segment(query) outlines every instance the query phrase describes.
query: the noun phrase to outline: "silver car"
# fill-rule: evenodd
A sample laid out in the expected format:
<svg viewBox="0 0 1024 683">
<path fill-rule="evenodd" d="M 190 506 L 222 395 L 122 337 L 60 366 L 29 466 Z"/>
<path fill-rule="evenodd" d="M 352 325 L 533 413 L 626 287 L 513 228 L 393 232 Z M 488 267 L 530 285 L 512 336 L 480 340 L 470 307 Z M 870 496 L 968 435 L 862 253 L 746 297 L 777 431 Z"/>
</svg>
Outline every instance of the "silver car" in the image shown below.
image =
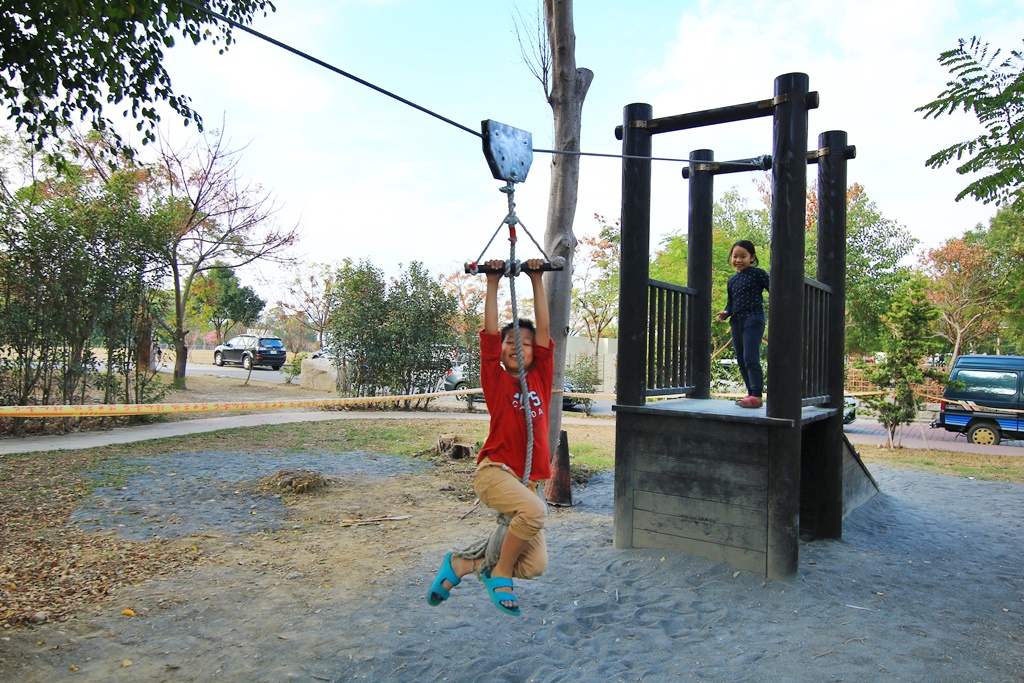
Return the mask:
<svg viewBox="0 0 1024 683">
<path fill-rule="evenodd" d="M 470 388 L 465 378 L 465 364 L 458 364 L 450 367 L 445 376 L 443 382 L 443 391 L 459 391 Z M 566 380 L 563 385 L 563 390 L 562 407 L 563 411 L 572 410 L 579 404 L 578 399 L 566 396 L 565 393 L 575 392 L 575 388 Z M 473 395 L 473 400 L 477 402 L 485 402 L 484 395 L 481 393 Z"/>
</svg>

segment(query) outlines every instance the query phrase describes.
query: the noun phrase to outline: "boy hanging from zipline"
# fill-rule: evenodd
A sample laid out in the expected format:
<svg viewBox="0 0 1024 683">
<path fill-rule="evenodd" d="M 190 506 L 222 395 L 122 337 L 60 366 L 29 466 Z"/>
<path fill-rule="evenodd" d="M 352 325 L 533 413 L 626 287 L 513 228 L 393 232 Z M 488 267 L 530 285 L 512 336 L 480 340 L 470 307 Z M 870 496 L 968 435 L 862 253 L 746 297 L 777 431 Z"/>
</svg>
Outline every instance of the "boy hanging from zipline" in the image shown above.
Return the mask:
<svg viewBox="0 0 1024 683">
<path fill-rule="evenodd" d="M 511 323 L 499 331 L 497 293 L 506 263 L 499 260 L 488 261 L 487 282 L 484 327 L 480 334 L 481 382 L 490 417 L 489 434 L 479 454 L 474 486 L 478 499 L 499 513 L 499 527 L 489 539 L 464 550 L 447 553 L 428 592 L 428 604 L 439 605 L 449 597 L 451 591 L 468 573 L 476 573 L 485 585 L 492 601 L 502 612 L 520 615 L 519 603 L 513 592 L 513 579 L 532 579 L 542 574 L 548 565 L 544 529 L 548 507 L 543 497 L 541 483 L 551 477 L 548 414 L 552 392 L 554 344 L 550 336 L 548 309 L 540 269 L 544 261 L 535 258 L 523 264 L 533 286 L 536 327 L 527 320 L 519 320 L 518 336 L 521 348 L 521 359 L 517 358 L 516 330 Z M 528 454 L 526 417 L 521 402 L 520 362 L 525 371 L 533 435 L 532 461 L 528 479 L 524 475 Z"/>
</svg>

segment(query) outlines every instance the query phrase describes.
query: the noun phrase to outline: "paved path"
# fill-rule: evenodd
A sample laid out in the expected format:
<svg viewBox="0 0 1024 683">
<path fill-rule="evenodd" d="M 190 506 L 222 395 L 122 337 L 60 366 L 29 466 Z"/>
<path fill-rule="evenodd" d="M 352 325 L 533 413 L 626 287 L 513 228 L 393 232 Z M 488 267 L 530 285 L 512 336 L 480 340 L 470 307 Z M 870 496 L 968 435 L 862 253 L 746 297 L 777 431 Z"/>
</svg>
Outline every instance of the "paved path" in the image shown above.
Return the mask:
<svg viewBox="0 0 1024 683">
<path fill-rule="evenodd" d="M 983 454 L 1024 456 L 1024 441 L 1004 441 L 998 446 L 975 445 L 967 442 L 965 435 L 940 429 L 933 429 L 926 423 L 919 423 L 914 425 L 901 427 L 896 433 L 896 444 L 911 448 L 926 448 Z M 845 426 L 844 431 L 852 443 L 867 445 L 886 445 L 889 438 L 884 427 L 879 422 L 858 418 L 854 423 Z"/>
<path fill-rule="evenodd" d="M 261 413 L 186 420 L 118 428 L 109 430 L 23 437 L 11 437 L 0 439 L 0 455 L 16 453 L 83 449 L 234 428 L 295 422 L 358 419 L 423 419 L 452 417 L 462 419 L 486 420 L 488 416 L 483 412 L 380 412 L 308 411 L 295 412 Z M 903 428 L 902 445 L 909 448 L 926 448 L 999 455 L 1024 455 L 1021 441 L 1005 442 L 997 447 L 968 444 L 964 436 L 938 429 L 930 429 L 926 424 Z M 843 429 L 852 443 L 868 445 L 886 445 L 887 437 L 884 428 L 876 422 L 859 419 Z M 563 424 L 593 424 L 601 422 L 614 423 L 614 418 L 590 418 L 567 415 L 563 417 Z"/>
</svg>

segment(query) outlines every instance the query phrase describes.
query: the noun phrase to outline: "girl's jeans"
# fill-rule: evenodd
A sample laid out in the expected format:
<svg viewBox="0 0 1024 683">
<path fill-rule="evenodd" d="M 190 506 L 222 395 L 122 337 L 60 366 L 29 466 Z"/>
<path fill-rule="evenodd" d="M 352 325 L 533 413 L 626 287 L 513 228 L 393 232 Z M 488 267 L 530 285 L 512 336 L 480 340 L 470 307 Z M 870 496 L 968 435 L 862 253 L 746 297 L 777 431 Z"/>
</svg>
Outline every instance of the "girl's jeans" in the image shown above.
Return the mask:
<svg viewBox="0 0 1024 683">
<path fill-rule="evenodd" d="M 749 395 L 761 398 L 763 393 L 764 383 L 763 372 L 760 359 L 760 347 L 765 327 L 765 317 L 763 312 L 758 311 L 745 314 L 731 316 L 731 329 L 733 343 L 740 371 Z"/>
</svg>

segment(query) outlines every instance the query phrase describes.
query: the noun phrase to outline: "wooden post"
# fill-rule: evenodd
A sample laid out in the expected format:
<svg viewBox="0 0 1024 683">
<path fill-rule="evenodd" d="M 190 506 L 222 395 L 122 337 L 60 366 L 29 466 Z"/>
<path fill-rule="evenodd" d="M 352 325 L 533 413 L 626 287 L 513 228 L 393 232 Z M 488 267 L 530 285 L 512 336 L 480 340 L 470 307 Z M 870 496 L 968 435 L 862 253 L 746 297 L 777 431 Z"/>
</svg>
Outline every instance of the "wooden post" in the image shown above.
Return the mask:
<svg viewBox="0 0 1024 683">
<path fill-rule="evenodd" d="M 647 301 L 649 266 L 651 169 L 652 136 L 645 126 L 654 111 L 650 104 L 634 103 L 624 107 L 623 139 L 623 166 L 620 253 L 619 348 L 617 370 L 617 403 L 621 405 L 644 406 L 646 399 Z M 625 420 L 617 418 L 613 545 L 618 548 L 632 548 L 633 508 L 633 453 L 624 447 L 623 431 L 630 429 Z"/>
<path fill-rule="evenodd" d="M 712 268 L 713 188 L 714 174 L 711 169 L 702 167 L 715 160 L 713 150 L 695 150 L 690 153 L 688 237 L 688 253 L 687 258 L 688 286 L 696 290 L 688 322 L 692 334 L 689 355 L 691 372 L 690 383 L 696 388 L 689 398 L 709 400 L 711 376 Z"/>
<path fill-rule="evenodd" d="M 781 75 L 774 81 L 773 152 L 771 228 L 771 274 L 769 295 L 767 416 L 792 420 L 793 427 L 773 428 L 769 457 L 767 576 L 774 579 L 790 579 L 796 577 L 799 557 L 799 517 L 802 390 L 803 299 L 808 111 L 808 75 L 798 73 Z"/>
<path fill-rule="evenodd" d="M 845 371 L 845 299 L 847 191 L 847 161 L 855 151 L 847 145 L 846 131 L 829 131 L 818 135 L 818 150 L 824 153 L 818 158 L 818 262 L 816 279 L 832 288 L 827 324 L 826 386 L 830 399 L 827 407 L 836 409 L 836 414 L 825 421 L 823 429 L 819 490 L 820 503 L 816 531 L 817 538 L 841 539 L 842 535 L 843 515 L 843 426 Z"/>
<path fill-rule="evenodd" d="M 644 405 L 646 385 L 647 310 L 650 249 L 651 135 L 641 124 L 652 117 L 652 106 L 647 104 L 630 104 L 624 108 L 623 154 L 629 157 L 648 157 L 644 159 L 623 158 L 623 172 L 621 208 L 619 335 L 619 345 L 617 379 L 617 403 L 625 405 Z"/>
</svg>

